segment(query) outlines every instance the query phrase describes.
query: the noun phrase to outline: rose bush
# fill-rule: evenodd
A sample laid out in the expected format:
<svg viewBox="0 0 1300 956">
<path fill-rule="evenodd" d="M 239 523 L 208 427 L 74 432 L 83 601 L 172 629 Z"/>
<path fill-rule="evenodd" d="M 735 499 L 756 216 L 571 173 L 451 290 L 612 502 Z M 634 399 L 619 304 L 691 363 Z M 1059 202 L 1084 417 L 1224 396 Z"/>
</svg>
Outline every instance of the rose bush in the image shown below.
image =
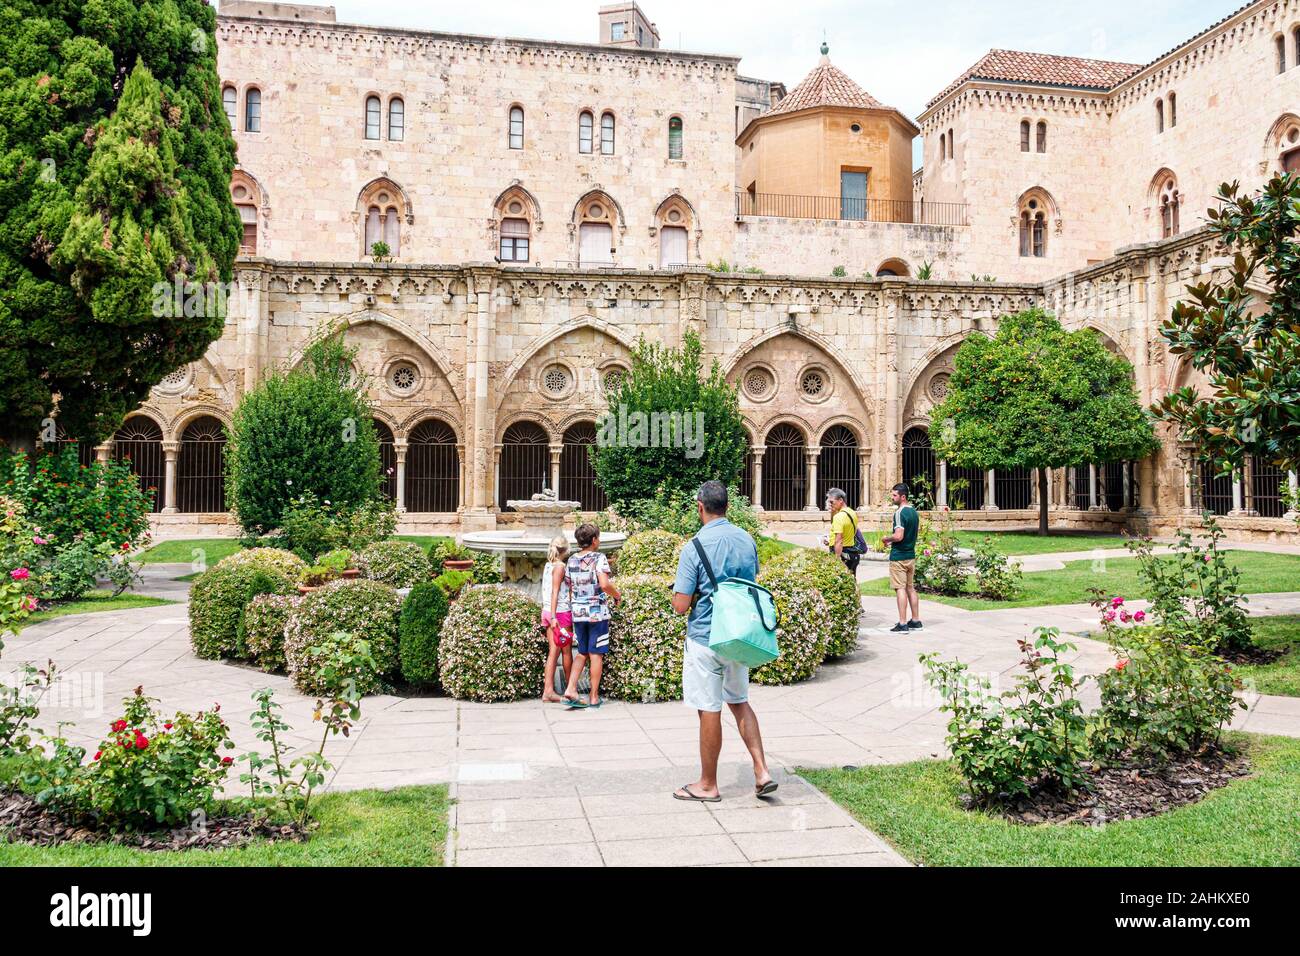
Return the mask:
<svg viewBox="0 0 1300 956">
<path fill-rule="evenodd" d="M 285 631 L 284 648 L 288 673 L 298 688 L 307 694 L 323 694 L 331 691 L 322 668 L 333 656 L 331 646 L 343 641 L 365 641 L 374 666 L 360 669 L 352 676 L 361 694 L 377 692 L 383 688 L 385 680 L 396 675 L 399 668 L 397 631 L 400 602 L 393 588 L 381 582 L 364 579 L 334 581 L 304 596 L 291 615 Z"/>
<path fill-rule="evenodd" d="M 686 635 L 686 617 L 675 613 L 671 606 L 673 579 L 665 576 L 637 575 L 626 578 L 620 573 L 618 585 L 623 599 L 611 615 L 609 651 L 602 680 L 602 692 L 615 699 L 643 701 L 681 700 L 682 696 L 682 669 Z"/>
<path fill-rule="evenodd" d="M 771 685 L 792 684 L 812 677 L 825 659 L 833 631 L 832 615 L 826 600 L 799 567 L 786 565 L 760 572 L 759 583 L 772 593 L 780 622 L 777 634 L 780 656 L 775 660 L 750 670 L 750 678 L 758 683 Z"/>
<path fill-rule="evenodd" d="M 514 700 L 538 696 L 542 685 L 547 651 L 545 635 L 540 625 L 540 606 L 519 591 L 503 585 L 476 585 L 463 589 L 444 621 L 438 649 L 438 666 L 443 687 L 454 698 L 485 702 Z"/>
</svg>

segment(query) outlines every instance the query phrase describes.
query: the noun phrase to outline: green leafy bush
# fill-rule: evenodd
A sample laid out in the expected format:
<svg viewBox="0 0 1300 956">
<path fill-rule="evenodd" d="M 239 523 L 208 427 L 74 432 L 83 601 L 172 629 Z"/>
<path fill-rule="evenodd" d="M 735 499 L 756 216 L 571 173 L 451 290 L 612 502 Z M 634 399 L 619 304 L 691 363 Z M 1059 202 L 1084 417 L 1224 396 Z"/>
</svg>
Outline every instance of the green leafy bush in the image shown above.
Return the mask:
<svg viewBox="0 0 1300 956">
<path fill-rule="evenodd" d="M 645 530 L 629 536 L 617 556 L 617 567 L 619 575 L 652 575 L 671 576 L 675 574 L 679 556 L 686 543 L 684 538 L 663 530 Z"/>
<path fill-rule="evenodd" d="M 373 543 L 389 538 L 396 527 L 396 513 L 393 503 L 386 500 L 371 499 L 354 506 L 318 499 L 313 493 L 304 493 L 291 501 L 285 508 L 277 544 L 310 560 L 324 553 L 336 550 L 355 552 Z"/>
<path fill-rule="evenodd" d="M 249 602 L 239 624 L 239 643 L 245 650 L 249 658 L 263 670 L 272 673 L 282 673 L 287 665 L 284 649 L 285 631 L 293 611 L 300 602 L 300 597 L 280 594 L 260 594 Z"/>
<path fill-rule="evenodd" d="M 441 629 L 450 607 L 449 599 L 441 587 L 434 581 L 424 581 L 415 585 L 402 604 L 399 621 L 399 648 L 402 678 L 414 687 L 431 687 L 436 683 L 438 675 L 438 648 Z"/>
<path fill-rule="evenodd" d="M 975 547 L 975 576 L 976 589 L 981 597 L 993 600 L 1010 600 L 1020 592 L 1023 580 L 1020 561 L 1009 558 L 996 549 L 992 539 L 985 537 Z"/>
<path fill-rule="evenodd" d="M 1036 785 L 1056 786 L 1068 791 L 1076 788 L 1083 780 L 1086 724 L 1078 694 L 1081 683 L 1064 657 L 1077 646 L 1060 640 L 1057 628 L 1035 628 L 1033 640 L 1019 640 L 1023 661 L 1010 690 L 995 694 L 988 679 L 970 674 L 968 665 L 959 661 L 940 661 L 937 654 L 921 655 L 927 682 L 943 696 L 942 711 L 950 716 L 946 744 L 977 802 L 989 804 L 1027 793 Z"/>
<path fill-rule="evenodd" d="M 957 537 L 949 526 L 946 513 L 941 513 L 936 520 L 923 520 L 916 547 L 915 581 L 918 590 L 951 596 L 962 593 L 967 575 L 961 565 L 957 551 Z"/>
<path fill-rule="evenodd" d="M 661 530 L 686 538 L 692 536 L 701 529 L 696 502 L 698 488 L 682 489 L 663 485 L 656 488 L 650 497 L 624 500 L 597 516 L 597 523 L 605 530 L 614 530 L 630 535 L 649 530 Z M 748 532 L 757 539 L 762 532 L 762 525 L 750 502 L 733 485 L 729 490 L 728 521 Z"/>
<path fill-rule="evenodd" d="M 103 830 L 141 830 L 189 824 L 194 811 L 210 811 L 233 759 L 220 753 L 234 747 L 225 723 L 215 709 L 192 715 L 180 712 L 165 720 L 154 707 L 155 701 L 137 688 L 134 695 L 124 701 L 124 716 L 114 721 L 89 763 L 82 763 L 86 750 L 56 738 L 51 759 L 29 762 L 23 785 L 35 792 L 38 801 L 70 817 Z"/>
<path fill-rule="evenodd" d="M 469 572 L 454 570 L 447 570 L 438 575 L 433 581 L 444 591 L 450 601 L 454 601 L 464 588 L 474 583 L 474 578 Z"/>
<path fill-rule="evenodd" d="M 861 614 L 861 601 L 856 580 L 848 571 L 844 563 L 826 550 L 799 548 L 783 552 L 766 565 L 767 569 L 789 568 L 802 576 L 825 600 L 831 620 L 831 630 L 826 649 L 826 658 L 839 658 L 851 653 L 857 645 Z"/>
<path fill-rule="evenodd" d="M 647 702 L 682 699 L 682 671 L 687 617 L 675 613 L 671 606 L 673 578 L 643 574 L 627 577 L 620 571 L 619 584 L 622 600 L 611 616 L 609 652 L 606 657 L 601 691 L 612 698 Z"/>
<path fill-rule="evenodd" d="M 797 683 L 812 677 L 825 659 L 833 631 L 833 620 L 827 602 L 799 567 L 786 566 L 771 568 L 760 573 L 759 582 L 772 593 L 780 622 L 777 635 L 780 656 L 775 660 L 750 670 L 750 678 L 759 684 L 778 685 Z"/>
<path fill-rule="evenodd" d="M 287 372 L 277 372 L 243 396 L 235 412 L 227 452 L 229 500 L 246 534 L 265 534 L 283 525 L 286 510 L 307 494 L 336 508 L 355 508 L 380 496 L 380 451 L 363 380 L 352 373 L 355 350 L 344 345 L 333 329 L 309 346 L 299 367 Z M 311 551 L 312 555 L 351 543 L 329 541 Z"/>
<path fill-rule="evenodd" d="M 757 548 L 760 567 L 766 566 L 770 562 L 778 558 L 791 549 L 785 546 L 779 539 L 768 536 L 758 536 L 757 541 Z"/>
<path fill-rule="evenodd" d="M 472 551 L 472 559 L 474 563 L 471 573 L 476 584 L 497 584 L 503 582 L 502 561 L 501 555 L 486 552 Z"/>
<path fill-rule="evenodd" d="M 302 564 L 295 556 L 269 549 L 254 549 L 233 554 L 200 575 L 191 587 L 189 606 L 190 638 L 196 656 L 207 659 L 217 659 L 222 657 L 245 658 L 249 653 L 240 640 L 240 622 L 250 601 L 259 594 L 289 595 L 295 592 Z"/>
<path fill-rule="evenodd" d="M 395 588 L 407 588 L 430 579 L 431 567 L 423 549 L 418 544 L 397 540 L 375 542 L 362 550 L 357 557 L 357 566 L 364 577 L 387 584 Z"/>
<path fill-rule="evenodd" d="M 396 675 L 399 669 L 397 626 L 400 602 L 392 587 L 373 579 L 336 580 L 304 596 L 293 612 L 285 631 L 284 649 L 289 677 L 300 690 L 309 694 L 328 694 L 334 689 L 324 669 L 343 645 L 362 640 L 367 645 L 373 665 L 350 675 L 362 695 L 383 689 L 385 678 Z"/>
<path fill-rule="evenodd" d="M 451 607 L 443 626 L 438 649 L 438 663 L 442 686 L 452 697 L 483 702 L 514 700 L 538 696 L 541 690 L 547 653 L 546 638 L 540 624 L 540 606 L 519 591 L 503 585 L 477 585 L 465 589 Z"/>
<path fill-rule="evenodd" d="M 445 560 L 473 560 L 475 553 L 462 545 L 457 544 L 453 538 L 445 537 L 438 537 L 430 544 L 428 554 L 430 562 L 435 572 L 441 571 Z"/>
</svg>

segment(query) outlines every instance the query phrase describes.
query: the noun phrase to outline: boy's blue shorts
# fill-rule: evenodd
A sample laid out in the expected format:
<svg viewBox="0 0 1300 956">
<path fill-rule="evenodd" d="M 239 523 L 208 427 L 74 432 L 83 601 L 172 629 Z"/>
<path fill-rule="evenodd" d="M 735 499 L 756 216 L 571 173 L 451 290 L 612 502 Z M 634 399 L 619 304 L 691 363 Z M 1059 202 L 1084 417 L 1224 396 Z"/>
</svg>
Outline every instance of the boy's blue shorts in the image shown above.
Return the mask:
<svg viewBox="0 0 1300 956">
<path fill-rule="evenodd" d="M 606 619 L 599 621 L 574 621 L 573 625 L 578 653 L 584 655 L 598 654 L 603 655 L 608 651 L 609 635 L 609 623 Z"/>
</svg>

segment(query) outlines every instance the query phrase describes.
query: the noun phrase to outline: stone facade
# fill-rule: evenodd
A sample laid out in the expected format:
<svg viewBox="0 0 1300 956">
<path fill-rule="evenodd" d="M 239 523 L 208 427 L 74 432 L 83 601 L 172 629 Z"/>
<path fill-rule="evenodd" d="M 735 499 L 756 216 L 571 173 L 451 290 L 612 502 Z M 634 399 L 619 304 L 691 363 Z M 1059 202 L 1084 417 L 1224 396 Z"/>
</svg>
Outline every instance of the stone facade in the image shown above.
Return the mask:
<svg viewBox="0 0 1300 956">
<path fill-rule="evenodd" d="M 742 124 L 780 98 L 781 84 L 738 76 L 736 59 L 643 47 L 536 42 L 341 25 L 326 8 L 229 4 L 219 19 L 220 72 L 231 89 L 240 162 L 232 193 L 246 212 L 248 246 L 224 334 L 205 358 L 162 382 L 136 417 L 156 424 L 164 531 L 194 533 L 228 518 L 186 507 L 188 428 L 202 418 L 228 423 L 240 396 L 273 368 L 293 366 L 316 331 L 343 322 L 391 442 L 386 450 L 405 531 L 455 531 L 504 524 L 502 488 L 581 481 L 570 453 L 605 406 L 605 391 L 639 337 L 672 345 L 693 328 L 737 387 L 752 444 L 746 486 L 774 524 L 789 528 L 821 526 L 820 497 L 827 480 L 848 481 L 869 513 L 886 507 L 886 489 L 904 474 L 906 436 L 921 434 L 963 338 L 995 330 L 998 316 L 1037 304 L 1053 308 L 1070 328 L 1092 327 L 1132 363 L 1144 402 L 1193 379 L 1166 353 L 1157 327 L 1188 284 L 1221 266 L 1220 253 L 1189 211 L 1204 208 L 1222 178 L 1256 186 L 1300 136 L 1292 17 L 1300 23 L 1300 0 L 1254 3 L 1110 89 L 1066 90 L 965 79 L 933 102 L 920 119 L 926 155 L 911 194 L 936 209 L 915 223 L 736 215 Z M 1051 475 L 1052 520 L 1061 527 L 1136 527 L 1163 532 L 1193 519 L 1206 494 L 1228 494 L 1232 534 L 1263 537 L 1295 534 L 1276 509 L 1277 478 L 1245 473 L 1235 488 L 1209 487 L 1170 436 L 1147 462 Z M 966 476 L 980 488 L 979 505 L 957 519 L 987 528 L 1032 524 L 1035 493 L 1027 475 Z M 1174 172 L 1184 220 L 1168 238 L 1149 188 L 1162 168 Z M 1031 198 L 1045 220 L 1045 255 L 1018 255 L 1018 216 Z M 582 253 L 584 224 L 607 225 L 613 251 L 592 261 Z M 1155 133 L 1153 100 L 1176 90 L 1177 121 Z M 1046 123 L 1046 150 L 1020 151 L 1020 122 Z M 523 221 L 528 254 L 495 262 L 514 230 Z M 666 230 L 687 231 L 687 255 L 664 262 Z M 1275 31 L 1286 35 L 1288 69 L 1279 74 L 1270 58 Z M 717 258 L 764 271 L 719 273 L 701 265 Z M 682 159 L 670 158 L 670 120 L 682 120 Z M 385 262 L 363 254 L 374 237 L 393 240 Z M 604 114 L 615 117 L 612 153 L 601 152 Z M 936 464 L 936 495 L 946 497 L 951 476 Z M 582 114 L 591 115 L 591 152 L 583 151 Z"/>
</svg>

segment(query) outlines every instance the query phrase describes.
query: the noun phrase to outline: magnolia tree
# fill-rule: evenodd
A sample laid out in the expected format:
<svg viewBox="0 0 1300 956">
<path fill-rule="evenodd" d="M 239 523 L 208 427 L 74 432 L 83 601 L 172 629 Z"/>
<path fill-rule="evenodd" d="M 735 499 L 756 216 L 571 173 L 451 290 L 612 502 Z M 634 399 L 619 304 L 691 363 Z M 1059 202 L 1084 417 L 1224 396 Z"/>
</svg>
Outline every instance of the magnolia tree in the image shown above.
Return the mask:
<svg viewBox="0 0 1300 956">
<path fill-rule="evenodd" d="M 937 457 L 961 466 L 985 469 L 1025 467 L 1038 470 L 1039 534 L 1048 535 L 1048 470 L 1080 464 L 1141 459 L 1158 448 L 1150 417 L 1139 402 L 1130 363 L 1109 351 L 1093 330 L 1066 331 L 1055 317 L 1036 309 L 1000 318 L 995 336 L 972 335 L 958 348 L 946 398 L 931 411 L 931 442 Z"/>
<path fill-rule="evenodd" d="M 1160 330 L 1172 354 L 1186 356 L 1191 367 L 1203 373 L 1209 384 L 1200 395 L 1190 386 L 1173 391 L 1152 407 L 1154 414 L 1177 427 L 1181 435 L 1226 472 L 1240 468 L 1248 456 L 1257 455 L 1285 471 L 1300 468 L 1300 255 L 1294 243 L 1300 227 L 1300 176 L 1277 175 L 1254 197 L 1240 195 L 1238 183 L 1222 185 L 1219 194 L 1221 208 L 1207 210 L 1211 230 L 1235 253 L 1222 279 L 1188 287 L 1188 300 L 1179 302 Z"/>
<path fill-rule="evenodd" d="M 0 265 L 0 441 L 27 447 L 55 409 L 67 434 L 90 441 L 105 436 L 170 372 L 200 357 L 223 328 L 221 309 L 182 310 L 182 314 L 158 314 L 156 289 L 163 284 L 228 284 L 242 229 L 229 193 L 235 146 L 221 102 L 216 62 L 215 10 L 202 0 L 65 0 L 59 3 L 7 0 L 0 8 Z"/>
</svg>

